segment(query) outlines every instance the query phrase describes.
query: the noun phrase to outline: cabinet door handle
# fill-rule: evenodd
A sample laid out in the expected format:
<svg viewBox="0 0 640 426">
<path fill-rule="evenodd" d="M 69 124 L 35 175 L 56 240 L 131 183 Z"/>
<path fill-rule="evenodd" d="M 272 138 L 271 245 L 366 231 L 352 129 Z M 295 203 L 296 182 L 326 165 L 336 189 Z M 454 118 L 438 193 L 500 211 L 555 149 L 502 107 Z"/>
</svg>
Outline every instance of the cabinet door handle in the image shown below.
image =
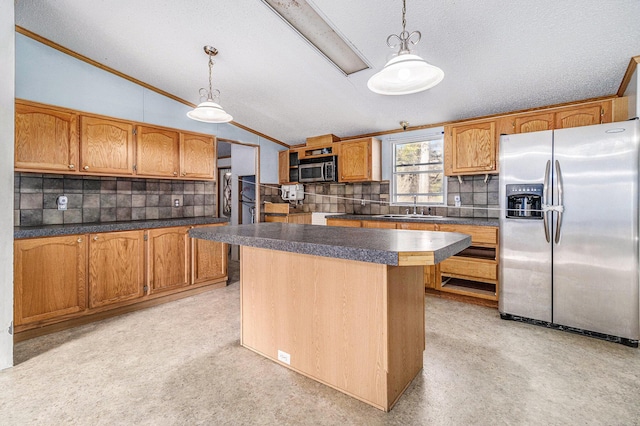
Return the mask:
<svg viewBox="0 0 640 426">
<path fill-rule="evenodd" d="M 85 170 L 89 170 L 89 166 L 87 165 L 82 168 Z"/>
<path fill-rule="evenodd" d="M 94 236 L 93 240 L 96 241 L 98 240 L 98 236 Z"/>
<path fill-rule="evenodd" d="M 178 174 L 178 172 L 174 171 L 173 174 L 175 176 L 179 175 Z"/>
<path fill-rule="evenodd" d="M 75 167 L 75 165 L 73 164 L 69 164 L 68 168 L 70 169 L 74 169 Z"/>
<path fill-rule="evenodd" d="M 79 237 L 77 240 L 78 243 L 81 243 L 82 241 L 81 237 L 80 239 Z"/>
</svg>

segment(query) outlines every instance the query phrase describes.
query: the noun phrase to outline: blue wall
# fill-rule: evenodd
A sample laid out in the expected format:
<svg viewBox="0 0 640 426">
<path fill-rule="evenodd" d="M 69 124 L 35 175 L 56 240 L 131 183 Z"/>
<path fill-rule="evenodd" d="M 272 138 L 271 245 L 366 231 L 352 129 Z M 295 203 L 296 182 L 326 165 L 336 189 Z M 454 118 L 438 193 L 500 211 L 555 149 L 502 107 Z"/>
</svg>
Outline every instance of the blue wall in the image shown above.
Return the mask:
<svg viewBox="0 0 640 426">
<path fill-rule="evenodd" d="M 230 124 L 211 124 L 194 121 L 185 116 L 190 107 L 54 49 L 16 32 L 15 55 L 15 97 L 19 98 L 118 118 L 214 135 L 218 137 L 260 146 L 260 183 L 278 183 L 278 151 L 286 148 Z"/>
</svg>

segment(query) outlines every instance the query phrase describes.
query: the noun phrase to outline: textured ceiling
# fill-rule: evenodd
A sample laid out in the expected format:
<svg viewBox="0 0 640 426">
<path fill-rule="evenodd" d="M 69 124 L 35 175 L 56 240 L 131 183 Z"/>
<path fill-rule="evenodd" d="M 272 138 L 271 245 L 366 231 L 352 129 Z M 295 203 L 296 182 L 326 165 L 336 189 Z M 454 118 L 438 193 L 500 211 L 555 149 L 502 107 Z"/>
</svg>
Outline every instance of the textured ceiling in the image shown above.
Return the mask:
<svg viewBox="0 0 640 426">
<path fill-rule="evenodd" d="M 615 94 L 631 57 L 640 54 L 640 0 L 513 0 L 407 0 L 407 30 L 423 32 L 417 53 L 446 72 L 444 81 L 431 90 L 411 95 L 390 97 L 374 94 L 366 88 L 367 79 L 381 68 L 392 51 L 385 45 L 387 35 L 401 31 L 401 0 L 312 0 L 312 4 L 355 46 L 373 68 L 345 77 L 305 42 L 259 0 L 212 1 L 136 0 L 16 0 L 16 24 L 81 54 L 192 103 L 199 103 L 198 89 L 207 84 L 207 58 L 201 47 L 209 43 L 220 50 L 213 72 L 213 85 L 222 92 L 220 102 L 237 122 L 288 144 L 304 143 L 305 137 L 331 133 L 341 137 L 400 128 L 398 122 L 404 119 L 414 126 L 473 117 Z"/>
</svg>

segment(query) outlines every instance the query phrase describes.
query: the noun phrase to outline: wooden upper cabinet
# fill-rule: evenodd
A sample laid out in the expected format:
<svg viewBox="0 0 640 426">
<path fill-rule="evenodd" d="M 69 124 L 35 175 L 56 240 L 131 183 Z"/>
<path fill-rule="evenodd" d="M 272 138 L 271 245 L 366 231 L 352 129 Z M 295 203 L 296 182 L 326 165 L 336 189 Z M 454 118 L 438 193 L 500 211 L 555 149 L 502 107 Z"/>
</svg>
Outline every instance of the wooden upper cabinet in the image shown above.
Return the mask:
<svg viewBox="0 0 640 426">
<path fill-rule="evenodd" d="M 558 111 L 555 115 L 555 129 L 576 127 L 599 124 L 606 122 L 611 122 L 611 114 L 609 109 L 608 118 L 604 107 L 601 103 L 595 105 L 571 108 L 562 111 Z"/>
<path fill-rule="evenodd" d="M 345 182 L 377 181 L 381 180 L 381 144 L 380 140 L 373 138 L 363 138 L 339 142 L 338 160 L 339 182 Z"/>
<path fill-rule="evenodd" d="M 208 136 L 199 134 L 180 132 L 180 176 L 184 178 L 195 179 L 215 179 L 216 148 L 216 138 L 212 136 Z"/>
<path fill-rule="evenodd" d="M 469 124 L 453 125 L 445 126 L 445 175 L 449 176 L 454 175 L 477 174 L 493 173 L 497 172 L 497 147 L 496 122 L 492 120 Z"/>
<path fill-rule="evenodd" d="M 289 182 L 289 150 L 282 150 L 284 151 L 279 151 L 278 156 L 278 178 L 280 184 L 285 184 Z"/>
<path fill-rule="evenodd" d="M 179 132 L 170 130 L 145 126 L 136 126 L 136 173 L 141 176 L 162 177 L 179 177 L 180 161 L 180 139 Z"/>
<path fill-rule="evenodd" d="M 66 236 L 19 240 L 14 241 L 14 322 L 16 326 L 82 313 L 86 307 L 86 235 L 72 235 Z"/>
<path fill-rule="evenodd" d="M 166 228 L 152 229 L 148 231 L 147 283 L 150 294 L 186 286 L 189 284 L 189 269 L 188 265 L 189 245 L 188 227 L 172 227 Z"/>
<path fill-rule="evenodd" d="M 501 127 L 499 132 L 507 134 L 531 132 L 576 127 L 606 123 L 623 120 L 627 119 L 626 108 L 627 103 L 626 98 L 615 98 L 617 99 L 572 106 L 554 108 L 550 110 L 518 114 L 504 117 L 499 120 L 502 123 L 506 121 L 507 125 Z"/>
<path fill-rule="evenodd" d="M 514 133 L 523 133 L 539 131 L 550 130 L 554 129 L 555 113 L 539 113 L 535 114 L 526 114 L 513 118 L 514 128 Z"/>
<path fill-rule="evenodd" d="M 89 293 L 89 308 L 97 308 L 142 297 L 144 293 L 144 230 L 91 234 L 89 244 L 89 271 L 88 275 Z"/>
<path fill-rule="evenodd" d="M 88 174 L 95 173 L 113 175 L 132 175 L 134 162 L 133 125 L 128 122 L 81 115 L 80 120 L 81 172 Z"/>
<path fill-rule="evenodd" d="M 51 171 L 66 172 L 74 172 L 78 169 L 79 149 L 77 114 L 67 110 L 35 105 L 25 101 L 16 101 L 15 110 L 15 170 L 52 172 Z"/>
</svg>

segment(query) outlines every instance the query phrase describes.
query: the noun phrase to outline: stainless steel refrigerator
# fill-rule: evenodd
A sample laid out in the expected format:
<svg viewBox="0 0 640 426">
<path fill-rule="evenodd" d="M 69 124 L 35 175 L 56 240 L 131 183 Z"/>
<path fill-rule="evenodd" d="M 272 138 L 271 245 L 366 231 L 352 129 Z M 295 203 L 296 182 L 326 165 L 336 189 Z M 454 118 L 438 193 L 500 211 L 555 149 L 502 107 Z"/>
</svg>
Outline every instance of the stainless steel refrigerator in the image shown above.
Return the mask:
<svg viewBox="0 0 640 426">
<path fill-rule="evenodd" d="M 636 120 L 567 129 L 502 136 L 500 143 L 500 283 L 499 310 L 503 319 L 516 319 L 583 333 L 637 347 L 640 336 L 640 321 L 638 213 L 640 122 Z"/>
</svg>

